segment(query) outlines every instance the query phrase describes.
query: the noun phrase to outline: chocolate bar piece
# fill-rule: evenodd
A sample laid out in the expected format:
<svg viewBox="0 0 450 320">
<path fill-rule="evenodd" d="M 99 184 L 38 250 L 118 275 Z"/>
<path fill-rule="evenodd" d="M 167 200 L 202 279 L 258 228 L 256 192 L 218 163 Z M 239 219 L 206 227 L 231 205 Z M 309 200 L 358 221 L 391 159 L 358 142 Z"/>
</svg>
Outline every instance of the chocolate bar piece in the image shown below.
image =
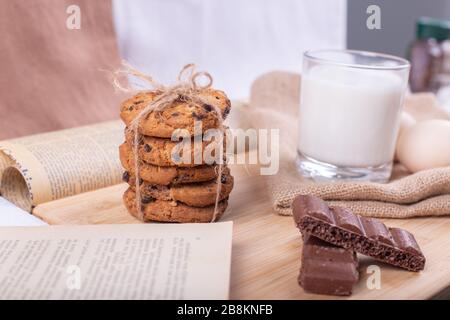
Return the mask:
<svg viewBox="0 0 450 320">
<path fill-rule="evenodd" d="M 300 195 L 294 199 L 293 206 L 293 213 L 295 222 L 302 233 L 315 236 L 334 245 L 348 249 L 352 249 L 359 253 L 369 256 L 386 263 L 413 271 L 419 271 L 424 269 L 425 263 L 425 258 L 420 249 L 413 235 L 404 229 L 394 228 L 387 228 L 380 220 L 359 216 L 354 214 L 349 210 L 338 207 L 330 208 L 322 199 L 309 195 Z"/>
<path fill-rule="evenodd" d="M 303 248 L 301 269 L 298 281 L 305 291 L 310 293 L 342 296 L 351 295 L 354 284 L 359 280 L 358 265 L 356 254 L 353 250 L 348 250 L 330 244 L 312 236 L 307 236 L 304 241 Z"/>
</svg>

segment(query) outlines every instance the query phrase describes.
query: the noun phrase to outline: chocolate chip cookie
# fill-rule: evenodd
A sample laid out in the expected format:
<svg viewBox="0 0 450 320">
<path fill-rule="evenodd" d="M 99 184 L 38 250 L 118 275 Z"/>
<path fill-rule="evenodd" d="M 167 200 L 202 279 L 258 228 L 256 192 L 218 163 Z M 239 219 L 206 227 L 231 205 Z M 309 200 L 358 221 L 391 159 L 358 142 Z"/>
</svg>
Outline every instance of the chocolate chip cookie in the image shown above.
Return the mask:
<svg viewBox="0 0 450 320">
<path fill-rule="evenodd" d="M 215 146 L 217 146 L 219 142 L 213 141 L 203 141 L 198 143 L 199 147 L 192 141 L 184 147 L 183 142 L 173 141 L 171 139 L 146 136 L 140 136 L 138 151 L 138 157 L 145 162 L 157 166 L 168 166 L 189 167 L 193 167 L 201 165 L 215 165 Z M 134 135 L 130 132 L 126 132 L 126 143 L 128 143 L 130 149 L 134 142 Z M 223 140 L 223 148 L 225 151 L 225 137 Z M 185 149 L 188 153 L 186 157 L 184 153 Z"/>
<path fill-rule="evenodd" d="M 215 204 L 217 192 L 217 180 L 200 183 L 195 183 L 170 186 L 151 184 L 141 179 L 140 184 L 141 196 L 143 197 L 167 201 L 177 201 L 193 207 L 205 207 Z M 219 201 L 226 199 L 232 191 L 234 180 L 230 173 L 229 169 L 226 166 L 223 171 Z M 131 189 L 135 190 L 135 176 L 130 176 L 128 180 Z"/>
<path fill-rule="evenodd" d="M 200 208 L 188 206 L 184 204 L 173 201 L 167 201 L 150 198 L 142 198 L 141 204 L 141 208 L 144 215 L 144 222 L 151 221 L 168 222 L 191 223 L 201 222 L 206 223 L 211 222 L 214 216 L 214 205 Z M 138 212 L 136 208 L 136 202 L 135 193 L 130 187 L 123 195 L 124 204 L 129 212 L 136 217 L 138 217 Z M 215 221 L 220 219 L 227 207 L 228 203 L 226 199 L 220 202 L 218 206 L 218 210 Z"/>
<path fill-rule="evenodd" d="M 172 184 L 172 185 L 208 181 L 216 179 L 218 167 L 217 165 L 203 165 L 190 168 L 170 166 L 156 166 L 140 161 L 140 178 L 151 184 L 156 184 L 166 186 Z M 134 157 L 128 144 L 125 143 L 120 146 L 120 158 L 122 165 L 125 168 L 124 179 L 127 183 L 130 178 L 130 176 L 135 174 Z"/>
<path fill-rule="evenodd" d="M 202 121 L 202 133 L 209 129 L 217 128 L 219 124 L 218 118 L 213 106 L 218 107 L 222 113 L 223 120 L 227 117 L 230 111 L 231 104 L 225 93 L 222 91 L 212 89 L 208 89 L 203 92 L 199 93 L 197 97 L 205 103 L 192 102 L 185 97 L 181 96 L 169 106 L 162 111 L 150 113 L 140 121 L 139 132 L 144 135 L 163 138 L 170 138 L 175 129 L 187 129 L 192 136 L 194 133 L 194 121 Z M 140 93 L 124 102 L 121 107 L 121 118 L 128 127 L 132 121 L 144 108 L 161 94 L 158 90 Z"/>
</svg>

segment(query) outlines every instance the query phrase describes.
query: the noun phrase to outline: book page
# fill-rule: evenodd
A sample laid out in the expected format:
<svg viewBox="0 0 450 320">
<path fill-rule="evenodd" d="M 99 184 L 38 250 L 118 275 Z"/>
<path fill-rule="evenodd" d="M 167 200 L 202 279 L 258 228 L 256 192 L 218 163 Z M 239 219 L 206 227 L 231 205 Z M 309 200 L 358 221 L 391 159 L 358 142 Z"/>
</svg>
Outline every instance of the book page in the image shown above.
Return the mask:
<svg viewBox="0 0 450 320">
<path fill-rule="evenodd" d="M 38 204 L 120 183 L 122 170 L 118 154 L 118 148 L 123 139 L 123 133 L 124 125 L 119 121 L 113 121 L 82 127 L 41 134 L 0 142 L 0 194 L 19 207 L 29 212 Z"/>
<path fill-rule="evenodd" d="M 151 224 L 68 226 L 0 228 L 0 299 L 65 299 L 69 300 L 82 299 L 228 299 L 229 291 L 232 236 L 232 222 L 209 224 Z"/>
<path fill-rule="evenodd" d="M 43 226 L 48 224 L 33 215 L 14 205 L 2 197 L 0 197 L 0 226 Z"/>
</svg>

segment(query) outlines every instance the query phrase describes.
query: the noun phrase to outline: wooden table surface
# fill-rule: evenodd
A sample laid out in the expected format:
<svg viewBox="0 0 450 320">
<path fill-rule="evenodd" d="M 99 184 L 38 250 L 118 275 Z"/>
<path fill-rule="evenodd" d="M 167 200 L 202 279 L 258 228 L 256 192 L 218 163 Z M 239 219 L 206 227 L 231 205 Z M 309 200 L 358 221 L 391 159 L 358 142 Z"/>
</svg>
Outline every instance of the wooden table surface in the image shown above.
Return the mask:
<svg viewBox="0 0 450 320">
<path fill-rule="evenodd" d="M 264 176 L 259 176 L 259 171 L 257 167 L 232 166 L 232 172 L 235 177 L 235 188 L 231 196 L 229 208 L 223 220 L 233 220 L 234 225 L 230 299 L 327 299 L 336 297 L 306 294 L 297 282 L 299 270 L 302 241 L 291 217 L 278 216 L 274 213 L 266 192 Z M 429 299 L 450 286 L 450 216 L 437 218 L 421 218 L 405 220 L 384 220 L 390 226 L 403 227 L 414 233 L 427 259 L 425 270 L 419 273 L 405 271 L 363 257 L 360 261 L 360 271 L 361 279 L 354 289 L 351 299 Z M 40 205 L 35 210 L 35 215 L 52 224 L 96 224 L 139 223 L 129 215 L 123 205 L 121 197 L 126 185 L 119 185 Z M 368 279 L 367 266 L 377 264 L 381 269 L 381 289 L 368 289 L 366 284 Z"/>
</svg>

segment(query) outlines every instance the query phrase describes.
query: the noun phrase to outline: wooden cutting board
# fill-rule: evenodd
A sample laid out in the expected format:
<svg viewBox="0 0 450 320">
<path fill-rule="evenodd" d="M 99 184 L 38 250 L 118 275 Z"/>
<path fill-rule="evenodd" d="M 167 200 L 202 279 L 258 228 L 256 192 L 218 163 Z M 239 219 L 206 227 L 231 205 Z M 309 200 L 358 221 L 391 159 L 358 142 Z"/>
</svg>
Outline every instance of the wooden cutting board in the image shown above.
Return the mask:
<svg viewBox="0 0 450 320">
<path fill-rule="evenodd" d="M 279 216 L 273 213 L 269 199 L 266 193 L 264 177 L 260 176 L 257 167 L 232 166 L 232 171 L 235 178 L 235 188 L 231 196 L 229 208 L 223 220 L 233 220 L 234 224 L 230 299 L 313 299 L 336 298 L 328 296 L 306 294 L 296 281 L 299 272 L 302 241 L 291 217 Z M 361 278 L 350 298 L 355 299 L 429 299 L 450 286 L 450 216 L 437 218 L 421 218 L 405 220 L 384 220 L 388 225 L 406 228 L 414 234 L 427 259 L 425 270 L 419 273 L 405 271 L 362 257 L 360 265 Z M 126 187 L 124 184 L 103 189 L 40 205 L 35 210 L 34 214 L 51 224 L 97 224 L 140 223 L 130 216 L 122 204 L 121 196 Z M 381 268 L 381 289 L 368 289 L 366 284 L 368 279 L 367 267 L 374 264 Z"/>
</svg>

